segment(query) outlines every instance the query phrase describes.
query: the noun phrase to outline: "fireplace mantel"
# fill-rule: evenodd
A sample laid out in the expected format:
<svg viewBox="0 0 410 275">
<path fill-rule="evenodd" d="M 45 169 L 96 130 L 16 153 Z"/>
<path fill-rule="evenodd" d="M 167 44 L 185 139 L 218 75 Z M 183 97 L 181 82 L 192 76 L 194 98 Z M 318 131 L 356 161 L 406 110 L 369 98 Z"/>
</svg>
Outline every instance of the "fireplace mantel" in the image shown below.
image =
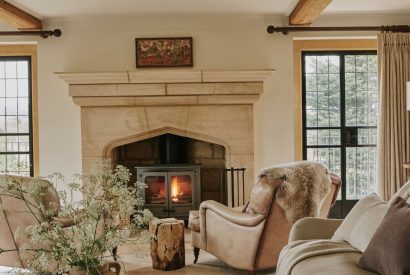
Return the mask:
<svg viewBox="0 0 410 275">
<path fill-rule="evenodd" d="M 272 74 L 273 70 L 238 71 L 178 70 L 162 70 L 148 71 L 109 72 L 89 73 L 55 73 L 69 84 L 69 94 L 77 105 L 85 107 L 106 106 L 159 106 L 163 105 L 172 106 L 178 105 L 251 104 L 255 102 L 263 91 L 263 81 Z"/>
<path fill-rule="evenodd" d="M 136 71 L 84 73 L 55 73 L 63 80 L 69 84 L 69 93 L 75 104 L 81 107 L 81 120 L 82 158 L 83 172 L 87 171 L 99 160 L 113 158 L 113 148 L 165 134 L 172 134 L 224 146 L 226 167 L 246 167 L 246 197 L 249 193 L 253 184 L 254 148 L 254 117 L 253 104 L 263 91 L 263 82 L 272 74 L 274 70 L 221 71 L 199 70 L 140 70 Z"/>
</svg>

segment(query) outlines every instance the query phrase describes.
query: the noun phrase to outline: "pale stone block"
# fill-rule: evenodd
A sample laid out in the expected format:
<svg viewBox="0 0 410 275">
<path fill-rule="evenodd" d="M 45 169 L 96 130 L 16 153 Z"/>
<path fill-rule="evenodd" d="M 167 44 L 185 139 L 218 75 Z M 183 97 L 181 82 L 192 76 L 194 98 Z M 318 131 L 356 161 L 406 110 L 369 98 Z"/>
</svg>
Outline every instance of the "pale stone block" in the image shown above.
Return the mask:
<svg viewBox="0 0 410 275">
<path fill-rule="evenodd" d="M 268 77 L 273 74 L 274 70 L 261 70 L 259 71 L 203 71 L 203 82 L 262 82 Z"/>
<path fill-rule="evenodd" d="M 252 104 L 258 100 L 259 96 L 260 95 L 199 95 L 198 98 L 198 105 L 218 105 L 225 104 L 230 105 L 251 104 Z"/>
<path fill-rule="evenodd" d="M 197 82 L 201 82 L 202 78 L 201 75 L 201 71 L 187 70 L 155 70 L 153 71 L 136 71 L 128 72 L 130 83 L 182 83 Z"/>
<path fill-rule="evenodd" d="M 167 95 L 191 95 L 210 94 L 214 94 L 215 86 L 215 84 L 211 83 L 184 83 L 182 84 L 167 84 Z"/>
<path fill-rule="evenodd" d="M 129 83 L 128 72 L 95 72 L 93 73 L 54 73 L 59 77 L 69 84 L 107 84 L 116 83 L 114 84 L 123 83 Z"/>
<path fill-rule="evenodd" d="M 117 87 L 117 95 L 120 96 L 154 96 L 165 95 L 165 84 L 118 84 Z"/>
<path fill-rule="evenodd" d="M 133 137 L 138 134 L 141 135 L 149 133 L 148 123 L 144 108 L 132 107 L 124 107 L 120 108 L 81 108 L 82 126 L 82 150 L 84 156 L 102 156 L 106 153 L 103 151 L 113 143 L 117 143 L 121 140 L 128 137 Z"/>
<path fill-rule="evenodd" d="M 73 97 L 73 101 L 76 105 L 84 107 L 96 107 L 121 106 L 134 106 L 135 102 L 134 97 Z"/>
<path fill-rule="evenodd" d="M 197 105 L 197 97 L 195 96 L 160 96 L 156 97 L 135 97 L 135 105 L 138 106 L 162 106 L 166 107 L 164 106 L 177 105 Z"/>
<path fill-rule="evenodd" d="M 253 105 L 215 105 L 213 106 L 192 106 L 189 111 L 187 127 L 187 131 L 204 135 L 205 136 L 218 138 L 224 142 L 222 143 L 217 143 L 223 145 L 229 144 L 230 149 L 232 154 L 249 154 L 253 153 Z"/>
<path fill-rule="evenodd" d="M 184 131 L 186 130 L 188 114 L 189 112 L 189 107 L 183 106 L 171 106 L 167 107 L 145 107 L 148 121 L 149 128 L 151 131 L 155 129 L 159 129 L 165 127 L 172 127 Z"/>
<path fill-rule="evenodd" d="M 76 97 L 88 97 L 107 96 L 115 96 L 116 94 L 116 85 L 114 84 L 99 84 L 95 85 L 69 85 L 69 96 Z"/>
<path fill-rule="evenodd" d="M 215 94 L 259 94 L 263 92 L 263 82 L 252 82 L 248 83 L 214 83 L 215 87 L 214 95 Z"/>
<path fill-rule="evenodd" d="M 172 84 L 167 84 L 167 95 L 202 95 L 225 94 L 259 94 L 263 92 L 263 83 L 256 83 L 194 83 Z"/>
</svg>

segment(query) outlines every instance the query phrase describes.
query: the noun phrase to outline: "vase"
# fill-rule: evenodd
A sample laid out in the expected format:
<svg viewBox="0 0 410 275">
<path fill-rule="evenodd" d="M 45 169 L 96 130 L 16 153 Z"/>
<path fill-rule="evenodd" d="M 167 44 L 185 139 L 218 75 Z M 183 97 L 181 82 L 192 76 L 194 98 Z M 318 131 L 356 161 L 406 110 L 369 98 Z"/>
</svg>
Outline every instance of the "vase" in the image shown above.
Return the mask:
<svg viewBox="0 0 410 275">
<path fill-rule="evenodd" d="M 97 268 L 92 268 L 94 269 L 89 270 L 88 274 L 97 275 L 101 275 L 99 274 L 106 275 L 119 275 L 121 267 L 119 263 L 117 262 L 108 262 Z M 82 267 L 74 266 L 70 269 L 69 274 L 72 275 L 87 275 L 87 271 Z"/>
</svg>

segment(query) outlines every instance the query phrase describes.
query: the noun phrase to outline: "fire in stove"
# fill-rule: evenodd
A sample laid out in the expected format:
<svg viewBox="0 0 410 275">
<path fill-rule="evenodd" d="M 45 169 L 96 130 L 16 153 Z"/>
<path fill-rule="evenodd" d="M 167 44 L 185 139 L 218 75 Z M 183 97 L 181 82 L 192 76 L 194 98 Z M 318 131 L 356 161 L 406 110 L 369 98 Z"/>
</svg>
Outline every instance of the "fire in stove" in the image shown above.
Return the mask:
<svg viewBox="0 0 410 275">
<path fill-rule="evenodd" d="M 172 203 L 191 203 L 192 201 L 192 189 L 191 180 L 189 176 L 171 176 L 171 199 Z"/>
</svg>

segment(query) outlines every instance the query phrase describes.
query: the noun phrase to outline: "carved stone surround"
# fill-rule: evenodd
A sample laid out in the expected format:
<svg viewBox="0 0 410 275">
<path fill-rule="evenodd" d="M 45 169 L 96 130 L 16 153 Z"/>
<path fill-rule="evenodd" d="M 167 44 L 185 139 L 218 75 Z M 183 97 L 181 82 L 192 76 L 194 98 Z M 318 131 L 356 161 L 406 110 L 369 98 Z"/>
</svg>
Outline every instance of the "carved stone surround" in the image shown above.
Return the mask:
<svg viewBox="0 0 410 275">
<path fill-rule="evenodd" d="M 69 84 L 69 94 L 73 99 L 74 103 L 81 107 L 82 161 L 83 171 L 89 170 L 95 162 L 105 158 L 111 158 L 112 148 L 133 142 L 168 133 L 192 138 L 222 145 L 226 148 L 226 159 L 227 167 L 246 167 L 246 197 L 253 184 L 254 170 L 253 104 L 263 91 L 263 81 L 274 71 L 206 71 L 184 70 L 154 70 L 152 71 L 142 71 L 107 73 L 57 73 L 58 76 Z"/>
</svg>

